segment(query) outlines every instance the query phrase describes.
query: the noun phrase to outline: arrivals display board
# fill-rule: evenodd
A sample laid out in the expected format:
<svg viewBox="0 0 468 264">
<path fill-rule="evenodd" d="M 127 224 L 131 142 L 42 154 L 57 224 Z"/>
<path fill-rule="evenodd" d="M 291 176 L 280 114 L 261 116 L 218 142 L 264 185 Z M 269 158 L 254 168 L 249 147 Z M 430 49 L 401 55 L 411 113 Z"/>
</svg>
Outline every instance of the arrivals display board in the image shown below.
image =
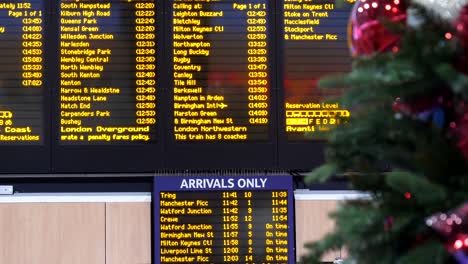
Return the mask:
<svg viewBox="0 0 468 264">
<path fill-rule="evenodd" d="M 0 2 L 0 95 L 0 156 L 7 164 L 0 173 L 38 172 L 57 173 L 151 172 L 161 169 L 192 169 L 196 168 L 219 169 L 311 169 L 322 162 L 324 137 L 317 132 L 326 132 L 340 125 L 345 125 L 351 113 L 329 97 L 341 94 L 344 89 L 322 90 L 317 88 L 318 79 L 328 74 L 349 71 L 351 59 L 348 53 L 346 33 L 350 4 L 338 5 L 332 0 L 309 1 L 297 0 L 274 1 L 270 0 L 106 0 L 62 0 L 54 2 L 13 0 Z M 34 159 L 30 166 L 25 166 L 23 154 Z"/>
<path fill-rule="evenodd" d="M 155 177 L 154 186 L 154 220 L 153 224 L 154 236 L 154 257 L 156 262 L 161 263 L 290 263 L 295 263 L 294 254 L 294 213 L 292 181 L 291 176 L 252 176 L 248 177 L 230 176 L 215 177 L 191 176 L 183 177 Z"/>
</svg>

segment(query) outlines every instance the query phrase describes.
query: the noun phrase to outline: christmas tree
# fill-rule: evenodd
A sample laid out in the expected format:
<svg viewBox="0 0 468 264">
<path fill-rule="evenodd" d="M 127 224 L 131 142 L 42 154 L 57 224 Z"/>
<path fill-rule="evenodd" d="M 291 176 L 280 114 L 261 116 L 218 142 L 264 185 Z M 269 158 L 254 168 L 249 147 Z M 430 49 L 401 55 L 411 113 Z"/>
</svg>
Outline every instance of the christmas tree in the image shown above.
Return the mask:
<svg viewBox="0 0 468 264">
<path fill-rule="evenodd" d="M 322 89 L 344 87 L 348 90 L 340 99 L 340 104 L 351 111 L 352 115 L 347 123 L 329 133 L 325 164 L 315 169 L 306 179 L 310 182 L 325 181 L 333 176 L 346 177 L 354 189 L 371 194 L 370 199 L 345 202 L 333 215 L 336 222 L 336 229 L 322 240 L 308 245 L 309 253 L 301 259 L 303 263 L 319 263 L 321 255 L 330 250 L 344 247 L 349 255 L 343 263 L 371 264 L 400 263 L 458 263 L 453 254 L 468 247 L 468 231 L 465 227 L 468 219 L 455 213 L 441 214 L 468 202 L 468 0 L 407 0 L 359 0 L 355 3 L 350 20 L 350 43 L 354 59 L 352 71 L 348 74 L 331 76 L 321 80 Z M 443 221 L 448 235 L 444 237 L 432 225 L 434 220 Z M 466 237 L 466 246 L 462 239 L 453 246 L 452 241 L 460 237 Z"/>
</svg>

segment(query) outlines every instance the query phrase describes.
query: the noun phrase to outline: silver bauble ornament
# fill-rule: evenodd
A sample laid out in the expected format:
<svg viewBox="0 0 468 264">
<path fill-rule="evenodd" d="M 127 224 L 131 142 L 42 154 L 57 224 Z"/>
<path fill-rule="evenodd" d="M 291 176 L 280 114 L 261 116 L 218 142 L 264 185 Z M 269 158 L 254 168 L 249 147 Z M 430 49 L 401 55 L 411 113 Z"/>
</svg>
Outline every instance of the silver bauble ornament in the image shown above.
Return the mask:
<svg viewBox="0 0 468 264">
<path fill-rule="evenodd" d="M 443 19 L 443 20 L 448 22 L 452 22 L 457 19 L 462 8 L 466 5 L 468 5 L 468 0 L 412 0 L 412 2 L 420 5 L 424 7 L 432 12 L 436 15 Z"/>
</svg>

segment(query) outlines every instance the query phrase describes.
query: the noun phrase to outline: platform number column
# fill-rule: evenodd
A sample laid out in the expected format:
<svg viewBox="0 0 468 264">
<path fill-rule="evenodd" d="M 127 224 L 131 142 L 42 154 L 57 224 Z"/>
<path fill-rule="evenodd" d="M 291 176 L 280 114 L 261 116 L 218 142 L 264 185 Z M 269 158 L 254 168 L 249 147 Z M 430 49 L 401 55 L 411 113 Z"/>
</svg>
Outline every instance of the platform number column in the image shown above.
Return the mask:
<svg viewBox="0 0 468 264">
<path fill-rule="evenodd" d="M 254 256 L 253 247 L 253 217 L 252 212 L 253 214 L 252 203 L 253 193 L 250 191 L 246 191 L 248 192 L 244 192 L 244 198 L 246 202 L 247 207 L 246 208 L 246 214 L 243 219 L 247 227 L 247 252 L 245 255 L 245 262 L 248 263 L 253 261 L 253 254 Z"/>
</svg>

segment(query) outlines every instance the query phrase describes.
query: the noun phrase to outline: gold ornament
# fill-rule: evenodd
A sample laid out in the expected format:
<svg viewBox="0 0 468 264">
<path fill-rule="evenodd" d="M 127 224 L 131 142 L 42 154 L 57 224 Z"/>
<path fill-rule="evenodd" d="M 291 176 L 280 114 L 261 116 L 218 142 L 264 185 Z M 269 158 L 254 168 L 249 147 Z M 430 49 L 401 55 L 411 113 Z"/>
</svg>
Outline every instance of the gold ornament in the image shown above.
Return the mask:
<svg viewBox="0 0 468 264">
<path fill-rule="evenodd" d="M 462 8 L 466 5 L 468 5 L 468 0 L 412 0 L 413 3 L 416 3 L 426 8 L 431 11 L 436 15 L 440 16 L 444 21 L 452 22 L 457 19 L 459 15 Z"/>
</svg>

